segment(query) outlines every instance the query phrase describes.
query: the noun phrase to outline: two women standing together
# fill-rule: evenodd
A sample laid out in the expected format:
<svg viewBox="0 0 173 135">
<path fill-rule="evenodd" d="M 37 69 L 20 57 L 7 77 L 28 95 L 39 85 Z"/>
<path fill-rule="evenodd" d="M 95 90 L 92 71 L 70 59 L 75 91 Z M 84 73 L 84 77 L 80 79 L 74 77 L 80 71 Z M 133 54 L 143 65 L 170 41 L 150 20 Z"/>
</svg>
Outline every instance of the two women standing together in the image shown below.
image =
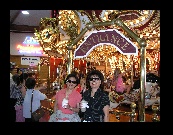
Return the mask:
<svg viewBox="0 0 173 135">
<path fill-rule="evenodd" d="M 108 93 L 103 90 L 103 86 L 104 80 L 103 74 L 100 71 L 96 70 L 92 70 L 87 76 L 86 81 L 89 85 L 89 86 L 86 91 L 82 94 L 77 91 L 76 92 L 76 87 L 79 83 L 78 77 L 74 74 L 69 74 L 66 79 L 65 82 L 67 86 L 66 88 L 62 89 L 56 93 L 55 97 L 54 112 L 50 117 L 49 122 L 82 122 L 109 122 L 109 107 L 110 103 Z M 82 119 L 79 116 L 79 112 L 81 107 L 82 107 L 80 103 L 83 98 L 88 103 L 88 107 L 87 107 Z"/>
</svg>

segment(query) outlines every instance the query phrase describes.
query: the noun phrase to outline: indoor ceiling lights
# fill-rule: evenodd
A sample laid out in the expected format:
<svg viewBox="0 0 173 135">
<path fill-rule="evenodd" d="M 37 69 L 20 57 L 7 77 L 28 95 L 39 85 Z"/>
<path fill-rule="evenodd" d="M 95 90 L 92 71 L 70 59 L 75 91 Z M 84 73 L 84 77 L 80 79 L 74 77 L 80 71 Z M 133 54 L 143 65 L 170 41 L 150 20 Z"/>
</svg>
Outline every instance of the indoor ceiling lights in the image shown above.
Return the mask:
<svg viewBox="0 0 173 135">
<path fill-rule="evenodd" d="M 28 11 L 24 11 L 23 9 L 22 14 L 29 14 L 29 12 Z"/>
</svg>

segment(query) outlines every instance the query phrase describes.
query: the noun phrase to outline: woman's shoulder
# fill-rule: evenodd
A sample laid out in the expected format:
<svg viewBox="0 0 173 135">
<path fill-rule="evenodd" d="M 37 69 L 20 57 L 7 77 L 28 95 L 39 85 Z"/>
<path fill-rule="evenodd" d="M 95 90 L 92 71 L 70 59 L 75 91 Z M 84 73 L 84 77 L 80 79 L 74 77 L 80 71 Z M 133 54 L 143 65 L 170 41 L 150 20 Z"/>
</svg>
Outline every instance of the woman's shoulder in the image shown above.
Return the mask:
<svg viewBox="0 0 173 135">
<path fill-rule="evenodd" d="M 103 91 L 103 94 L 107 96 L 109 96 L 109 92 L 107 91 Z"/>
<path fill-rule="evenodd" d="M 42 93 L 40 90 L 36 89 L 34 89 L 34 93 L 40 94 L 41 93 Z M 43 92 L 43 94 L 44 94 L 44 93 Z"/>
<path fill-rule="evenodd" d="M 36 89 L 36 91 L 34 88 L 34 93 L 38 94 L 39 95 L 43 95 L 41 94 L 47 95 L 45 93 L 41 92 L 41 91 Z"/>
<path fill-rule="evenodd" d="M 66 88 L 64 88 L 60 89 L 60 90 L 56 92 L 56 94 L 60 93 L 64 93 L 66 90 Z"/>
<path fill-rule="evenodd" d="M 107 101 L 109 101 L 109 92 L 105 91 L 103 91 L 102 98 L 102 100 Z"/>
<path fill-rule="evenodd" d="M 83 96 L 90 96 L 91 90 L 89 89 L 87 90 L 83 93 Z"/>
<path fill-rule="evenodd" d="M 21 89 L 27 87 L 25 85 L 21 84 L 19 84 L 18 87 L 21 88 Z"/>
<path fill-rule="evenodd" d="M 17 89 L 21 89 L 23 87 L 20 85 L 15 84 L 15 86 Z"/>
<path fill-rule="evenodd" d="M 106 95 L 110 93 L 109 92 L 99 88 L 97 91 L 97 92 L 100 96 L 101 93 L 102 96 L 102 94 Z"/>
<path fill-rule="evenodd" d="M 40 90 L 38 89 L 34 89 L 34 91 L 39 91 L 40 93 Z"/>
</svg>

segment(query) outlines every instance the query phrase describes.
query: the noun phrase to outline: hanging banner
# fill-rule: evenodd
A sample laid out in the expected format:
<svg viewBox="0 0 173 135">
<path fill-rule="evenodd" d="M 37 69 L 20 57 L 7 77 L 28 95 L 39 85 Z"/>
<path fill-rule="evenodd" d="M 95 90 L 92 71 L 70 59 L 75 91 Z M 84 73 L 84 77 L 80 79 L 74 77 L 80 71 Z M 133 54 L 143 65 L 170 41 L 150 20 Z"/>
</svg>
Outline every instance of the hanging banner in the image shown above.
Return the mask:
<svg viewBox="0 0 173 135">
<path fill-rule="evenodd" d="M 118 30 L 114 29 L 107 29 L 109 30 L 105 30 L 95 31 L 91 32 L 85 39 L 78 47 L 75 51 L 74 54 L 74 58 L 83 58 L 88 56 L 92 50 L 98 46 L 105 44 L 107 44 L 113 46 L 121 53 L 125 55 L 129 55 L 133 54 L 134 55 L 138 55 L 138 50 L 137 46 L 121 33 Z"/>
</svg>

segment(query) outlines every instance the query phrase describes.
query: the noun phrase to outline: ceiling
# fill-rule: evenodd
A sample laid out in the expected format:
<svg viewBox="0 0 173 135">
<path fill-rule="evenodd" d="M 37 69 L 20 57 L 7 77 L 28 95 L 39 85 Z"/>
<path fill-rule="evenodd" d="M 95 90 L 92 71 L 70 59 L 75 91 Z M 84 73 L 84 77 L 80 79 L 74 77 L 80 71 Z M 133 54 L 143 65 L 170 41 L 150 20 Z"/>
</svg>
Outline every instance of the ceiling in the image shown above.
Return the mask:
<svg viewBox="0 0 173 135">
<path fill-rule="evenodd" d="M 50 18 L 51 16 L 51 10 L 26 10 L 30 13 L 26 15 L 22 14 L 21 10 L 10 10 L 10 31 L 13 32 L 32 32 L 32 33 L 34 32 L 34 28 L 38 29 L 39 24 L 41 20 L 41 18 L 47 17 Z"/>
<path fill-rule="evenodd" d="M 109 17 L 110 14 L 114 17 L 114 14 L 119 16 L 127 26 L 137 33 L 140 37 L 140 38 L 144 37 L 147 41 L 147 47 L 152 49 L 155 48 L 160 48 L 160 11 L 158 10 L 121 10 L 107 10 L 108 14 L 107 18 L 110 22 Z M 52 16 L 52 11 L 54 10 L 26 10 L 30 13 L 27 15 L 22 14 L 21 10 L 10 10 L 10 32 L 27 33 L 35 33 L 35 29 L 36 29 L 41 32 L 40 30 L 40 26 L 39 25 L 41 21 L 41 18 L 51 18 Z M 80 16 L 81 24 L 82 27 L 79 29 L 83 29 L 86 25 L 87 21 L 87 19 L 83 17 L 85 16 L 86 14 L 88 19 L 89 17 L 89 21 L 94 22 L 95 20 L 102 21 L 103 21 L 104 16 L 102 16 L 104 11 L 106 11 L 106 10 L 74 10 L 79 12 Z M 63 35 L 65 32 L 68 36 L 68 30 L 67 32 L 64 28 L 66 27 L 62 24 L 68 25 L 66 20 L 64 22 L 65 18 L 67 20 L 70 18 L 69 14 L 65 13 L 68 11 L 63 10 L 60 12 L 64 11 L 61 15 L 61 26 L 63 26 L 63 33 L 61 28 L 60 31 Z M 42 23 L 45 21 L 42 21 L 41 27 L 44 28 L 46 24 Z M 149 12 L 146 15 L 145 11 Z M 73 32 L 71 34 L 75 35 Z M 95 14 L 93 14 L 93 11 L 94 11 Z M 109 13 L 111 12 L 115 14 Z M 113 26 L 112 24 L 110 28 Z M 74 19 L 70 19 L 73 20 L 74 22 Z M 116 24 L 115 27 L 116 29 Z"/>
</svg>

